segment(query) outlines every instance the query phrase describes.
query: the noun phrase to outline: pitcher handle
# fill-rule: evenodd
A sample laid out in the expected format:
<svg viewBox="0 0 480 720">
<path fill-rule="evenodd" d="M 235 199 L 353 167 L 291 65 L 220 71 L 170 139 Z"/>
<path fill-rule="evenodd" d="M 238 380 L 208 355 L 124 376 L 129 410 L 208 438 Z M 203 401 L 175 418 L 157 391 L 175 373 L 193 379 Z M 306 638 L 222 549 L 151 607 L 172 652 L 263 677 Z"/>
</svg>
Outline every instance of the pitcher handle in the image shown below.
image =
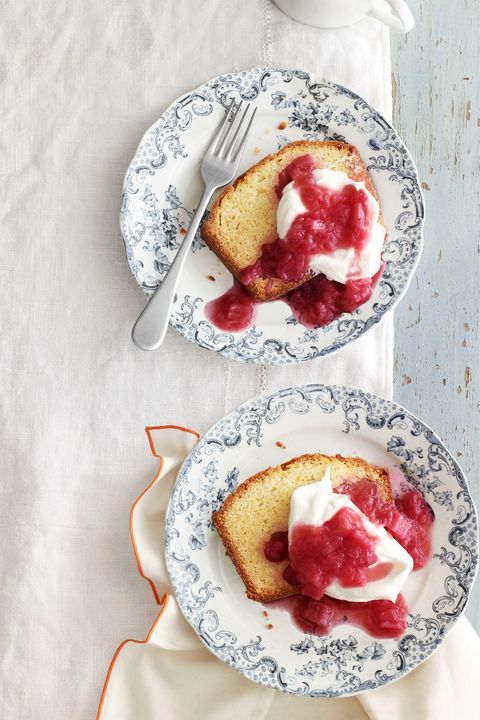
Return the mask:
<svg viewBox="0 0 480 720">
<path fill-rule="evenodd" d="M 396 16 L 387 10 L 382 8 L 373 8 L 369 14 L 371 16 L 388 25 L 395 30 L 402 33 L 407 33 L 415 26 L 415 20 L 407 4 L 402 0 L 386 0 L 396 14 Z"/>
</svg>

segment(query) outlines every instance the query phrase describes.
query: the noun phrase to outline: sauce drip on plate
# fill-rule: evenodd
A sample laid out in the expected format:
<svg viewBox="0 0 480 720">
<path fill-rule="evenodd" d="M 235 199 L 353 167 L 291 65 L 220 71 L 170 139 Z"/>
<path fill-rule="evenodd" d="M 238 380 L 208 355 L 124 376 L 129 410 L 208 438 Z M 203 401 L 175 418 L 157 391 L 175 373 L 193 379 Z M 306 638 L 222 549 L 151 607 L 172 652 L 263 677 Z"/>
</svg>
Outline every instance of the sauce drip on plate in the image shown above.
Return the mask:
<svg viewBox="0 0 480 720">
<path fill-rule="evenodd" d="M 224 294 L 206 304 L 205 309 L 205 315 L 217 328 L 229 332 L 237 332 L 248 328 L 253 324 L 255 316 L 256 302 L 247 292 L 236 279 L 233 286 Z"/>
</svg>

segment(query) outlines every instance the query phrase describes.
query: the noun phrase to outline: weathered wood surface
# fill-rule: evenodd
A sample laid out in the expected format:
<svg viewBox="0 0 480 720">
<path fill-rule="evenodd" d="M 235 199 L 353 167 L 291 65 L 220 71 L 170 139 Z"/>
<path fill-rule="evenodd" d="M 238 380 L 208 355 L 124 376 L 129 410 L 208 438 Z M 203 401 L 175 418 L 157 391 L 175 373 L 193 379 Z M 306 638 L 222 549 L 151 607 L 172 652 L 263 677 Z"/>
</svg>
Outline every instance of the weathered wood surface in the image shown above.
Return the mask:
<svg viewBox="0 0 480 720">
<path fill-rule="evenodd" d="M 417 25 L 408 36 L 392 36 L 392 56 L 395 123 L 415 159 L 423 184 L 426 206 L 425 246 L 423 256 L 411 288 L 396 312 L 395 398 L 436 429 L 458 460 L 467 475 L 478 507 L 480 503 L 480 344 L 479 331 L 480 307 L 480 191 L 479 163 L 480 153 L 480 3 L 476 0 L 441 2 L 437 0 L 409 0 Z M 477 580 L 467 612 L 475 627 L 480 631 L 480 584 Z"/>
</svg>

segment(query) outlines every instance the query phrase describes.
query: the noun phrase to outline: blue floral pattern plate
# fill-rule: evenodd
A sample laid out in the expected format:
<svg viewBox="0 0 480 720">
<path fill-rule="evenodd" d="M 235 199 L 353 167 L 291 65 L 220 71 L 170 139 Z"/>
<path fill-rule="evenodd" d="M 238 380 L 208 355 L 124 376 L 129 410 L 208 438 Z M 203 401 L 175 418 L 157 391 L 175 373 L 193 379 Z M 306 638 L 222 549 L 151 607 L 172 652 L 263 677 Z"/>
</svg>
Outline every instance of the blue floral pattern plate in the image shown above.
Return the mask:
<svg viewBox="0 0 480 720">
<path fill-rule="evenodd" d="M 476 573 L 478 558 L 478 537 L 476 513 L 465 478 L 458 464 L 435 433 L 408 411 L 394 403 L 356 389 L 318 384 L 285 389 L 270 395 L 255 397 L 215 424 L 198 443 L 182 467 L 173 491 L 166 516 L 166 560 L 176 597 L 184 615 L 205 645 L 219 658 L 251 680 L 281 691 L 307 696 L 337 697 L 379 687 L 403 676 L 432 654 L 463 612 Z M 436 514 L 432 534 L 432 557 L 425 568 L 410 575 L 403 592 L 409 606 L 408 627 L 401 640 L 377 640 L 350 624 L 337 625 L 326 638 L 301 633 L 282 610 L 269 609 L 268 622 L 263 614 L 264 606 L 246 598 L 243 583 L 225 553 L 221 540 L 212 525 L 212 512 L 221 506 L 226 496 L 253 473 L 307 452 L 360 456 L 383 467 L 400 467 L 411 483 L 420 490 Z"/>
<path fill-rule="evenodd" d="M 137 282 L 148 295 L 159 285 L 167 272 L 192 216 L 202 190 L 199 165 L 214 130 L 231 98 L 242 99 L 257 106 L 257 115 L 238 174 L 291 141 L 302 139 L 333 139 L 347 142 L 357 147 L 376 187 L 388 233 L 384 251 L 385 269 L 371 299 L 352 314 L 345 314 L 325 327 L 312 331 L 297 323 L 287 305 L 282 300 L 261 305 L 258 309 L 255 324 L 247 330 L 235 333 L 220 331 L 206 318 L 204 310 L 206 303 L 226 291 L 232 284 L 232 275 L 197 236 L 181 277 L 171 319 L 172 325 L 190 341 L 230 358 L 246 362 L 283 364 L 308 360 L 338 351 L 376 325 L 405 293 L 421 254 L 424 206 L 416 170 L 409 154 L 396 132 L 380 114 L 354 93 L 339 85 L 322 81 L 310 73 L 297 70 L 258 69 L 218 76 L 175 101 L 145 134 L 127 171 L 124 183 L 120 221 L 129 265 Z"/>
</svg>

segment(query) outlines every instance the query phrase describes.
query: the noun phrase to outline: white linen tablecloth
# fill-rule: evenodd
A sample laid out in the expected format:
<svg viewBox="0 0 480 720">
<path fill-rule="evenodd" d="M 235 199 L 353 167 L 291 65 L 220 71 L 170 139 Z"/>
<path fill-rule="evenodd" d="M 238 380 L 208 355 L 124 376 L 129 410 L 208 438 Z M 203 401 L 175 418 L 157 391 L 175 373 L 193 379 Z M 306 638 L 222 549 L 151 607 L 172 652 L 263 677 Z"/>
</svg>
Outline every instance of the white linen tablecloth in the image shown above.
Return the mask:
<svg viewBox="0 0 480 720">
<path fill-rule="evenodd" d="M 267 0 L 210 0 L 198 4 L 185 0 L 58 1 L 8 0 L 2 3 L 1 53 L 1 284 L 0 321 L 2 330 L 0 399 L 2 444 L 0 486 L 0 520 L 4 539 L 1 560 L 0 616 L 1 720 L 36 718 L 83 720 L 94 716 L 108 663 L 121 637 L 144 637 L 156 614 L 148 585 L 139 580 L 128 533 L 129 508 L 152 476 L 154 465 L 146 450 L 144 425 L 179 423 L 203 432 L 220 416 L 260 390 L 313 381 L 348 383 L 388 396 L 392 393 L 392 318 L 335 357 L 294 366 L 262 369 L 229 361 L 193 346 L 171 330 L 160 352 L 142 354 L 130 343 L 130 329 L 145 301 L 128 270 L 117 222 L 123 174 L 143 132 L 175 97 L 218 73 L 267 64 L 305 69 L 351 87 L 389 117 L 391 108 L 388 30 L 372 19 L 346 29 L 322 31 L 294 23 Z"/>
</svg>

